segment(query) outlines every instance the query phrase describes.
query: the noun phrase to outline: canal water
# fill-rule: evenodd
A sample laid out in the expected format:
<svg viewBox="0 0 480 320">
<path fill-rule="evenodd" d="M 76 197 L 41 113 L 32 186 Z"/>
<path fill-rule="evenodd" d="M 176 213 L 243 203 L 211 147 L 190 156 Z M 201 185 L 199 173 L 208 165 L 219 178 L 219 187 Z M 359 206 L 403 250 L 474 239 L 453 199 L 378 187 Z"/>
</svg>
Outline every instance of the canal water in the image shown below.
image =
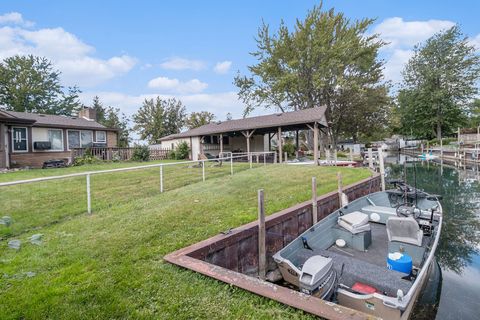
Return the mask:
<svg viewBox="0 0 480 320">
<path fill-rule="evenodd" d="M 452 164 L 421 161 L 408 156 L 397 154 L 390 154 L 386 159 L 387 165 L 386 174 L 387 178 L 403 178 L 406 161 L 407 184 L 414 185 L 416 180 L 417 187 L 430 193 L 443 195 L 442 203 L 444 218 L 439 246 L 436 253 L 436 259 L 439 267 L 433 273 L 414 311 L 412 319 L 480 319 L 480 167 L 458 167 Z"/>
</svg>

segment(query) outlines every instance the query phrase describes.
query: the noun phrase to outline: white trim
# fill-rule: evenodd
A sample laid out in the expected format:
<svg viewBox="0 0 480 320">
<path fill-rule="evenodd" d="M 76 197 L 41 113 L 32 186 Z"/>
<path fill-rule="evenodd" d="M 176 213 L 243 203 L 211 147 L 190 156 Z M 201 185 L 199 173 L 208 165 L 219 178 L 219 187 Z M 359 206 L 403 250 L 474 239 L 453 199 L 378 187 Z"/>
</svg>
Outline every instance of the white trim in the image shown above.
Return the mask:
<svg viewBox="0 0 480 320">
<path fill-rule="evenodd" d="M 12 126 L 12 132 L 11 137 L 12 149 L 11 147 L 12 153 L 28 153 L 29 151 L 29 146 L 28 131 L 28 127 L 24 127 Z M 26 137 L 25 142 L 26 140 L 26 150 L 15 150 L 14 137 L 14 133 L 15 129 L 25 129 Z"/>
<path fill-rule="evenodd" d="M 74 131 L 78 132 L 79 134 L 79 147 L 81 147 L 81 139 L 80 130 L 68 129 L 67 130 L 67 150 L 70 151 L 71 151 L 69 140 L 69 132 Z"/>
<path fill-rule="evenodd" d="M 95 143 L 107 143 L 107 132 L 102 130 L 96 130 L 95 133 Z M 105 136 L 105 139 L 103 140 L 98 140 L 98 134 L 99 132 L 103 132 Z"/>
<path fill-rule="evenodd" d="M 48 136 L 48 132 L 51 131 L 60 131 L 61 133 L 61 142 L 62 144 L 61 149 L 51 149 L 47 151 L 54 152 L 63 152 L 65 151 L 64 136 L 63 129 L 51 128 L 47 128 L 47 138 Z M 52 146 L 53 148 L 53 144 L 52 142 Z"/>
<path fill-rule="evenodd" d="M 73 131 L 75 132 L 79 132 L 79 147 L 77 148 L 83 148 L 82 145 L 82 140 L 81 133 L 84 132 L 91 132 L 91 136 L 92 138 L 90 142 L 92 143 L 94 142 L 93 139 L 94 130 L 89 130 L 71 129 L 67 129 L 67 151 L 71 151 L 71 149 L 69 143 L 69 136 L 68 138 L 69 132 Z"/>
<path fill-rule="evenodd" d="M 34 146 L 35 142 L 43 141 L 35 139 L 33 127 L 32 130 L 32 152 L 38 153 L 53 152 L 65 152 L 65 147 L 64 140 L 65 138 L 63 130 L 64 131 L 62 128 L 39 127 L 39 129 L 45 129 L 47 132 L 47 140 L 48 138 L 48 131 L 53 130 L 57 131 L 61 131 L 62 137 L 62 148 L 60 149 L 54 149 L 40 150 L 36 150 Z"/>
</svg>

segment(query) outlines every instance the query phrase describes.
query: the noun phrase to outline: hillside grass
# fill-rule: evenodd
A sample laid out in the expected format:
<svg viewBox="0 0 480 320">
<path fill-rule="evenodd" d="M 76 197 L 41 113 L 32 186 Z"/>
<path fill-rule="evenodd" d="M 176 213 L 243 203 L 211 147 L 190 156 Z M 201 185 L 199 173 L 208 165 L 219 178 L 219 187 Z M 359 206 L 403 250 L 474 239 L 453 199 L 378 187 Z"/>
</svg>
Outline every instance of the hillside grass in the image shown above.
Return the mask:
<svg viewBox="0 0 480 320">
<path fill-rule="evenodd" d="M 309 199 L 312 175 L 317 177 L 319 195 L 336 189 L 336 172 L 342 172 L 345 185 L 370 176 L 369 171 L 363 169 L 303 166 L 271 165 L 250 170 L 240 170 L 232 176 L 228 174 L 213 176 L 205 182 L 197 181 L 175 187 L 161 194 L 146 177 L 119 178 L 123 189 L 114 192 L 109 206 L 96 208 L 92 215 L 80 214 L 71 215 L 68 211 L 75 207 L 66 207 L 67 219 L 49 224 L 39 221 L 18 229 L 15 238 L 23 242 L 19 251 L 8 248 L 7 241 L 13 237 L 0 241 L 0 319 L 46 319 L 110 319 L 114 318 L 175 319 L 257 319 L 283 318 L 302 319 L 312 317 L 302 312 L 190 271 L 163 262 L 163 256 L 173 251 L 215 235 L 222 231 L 253 221 L 257 216 L 256 200 L 257 190 L 264 187 L 267 215 Z M 28 238 L 35 233 L 43 233 L 43 244 L 39 246 L 29 243 Z M 54 207 L 54 200 L 39 197 L 37 206 Z"/>
</svg>

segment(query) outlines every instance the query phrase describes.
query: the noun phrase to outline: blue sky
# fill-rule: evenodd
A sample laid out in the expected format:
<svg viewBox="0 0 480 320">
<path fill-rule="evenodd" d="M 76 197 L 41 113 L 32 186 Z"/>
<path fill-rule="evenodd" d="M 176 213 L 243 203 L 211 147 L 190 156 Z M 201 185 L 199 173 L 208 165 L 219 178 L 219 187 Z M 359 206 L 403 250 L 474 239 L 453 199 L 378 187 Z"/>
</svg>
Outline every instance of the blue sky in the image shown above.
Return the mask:
<svg viewBox="0 0 480 320">
<path fill-rule="evenodd" d="M 291 26 L 297 17 L 302 19 L 317 1 L 107 1 L 1 0 L 0 5 L 0 59 L 15 54 L 31 53 L 48 57 L 62 73 L 63 83 L 70 85 L 77 84 L 83 92 L 81 96 L 83 102 L 89 104 L 94 94 L 107 104 L 119 107 L 129 116 L 141 106 L 142 99 L 159 95 L 166 97 L 174 96 L 181 99 L 190 111 L 209 110 L 222 120 L 229 111 L 236 117 L 241 117 L 243 107 L 236 97 L 236 87 L 231 83 L 237 71 L 245 73 L 248 65 L 255 61 L 248 53 L 256 49 L 254 38 L 262 19 L 275 28 L 282 19 Z M 385 78 L 396 82 L 400 81 L 400 71 L 410 56 L 414 44 L 426 39 L 436 32 L 458 23 L 474 45 L 480 47 L 480 25 L 478 21 L 479 1 L 352 1 L 324 1 L 324 8 L 334 7 L 352 19 L 369 17 L 377 19 L 371 30 L 390 43 L 380 54 L 386 61 Z"/>
</svg>

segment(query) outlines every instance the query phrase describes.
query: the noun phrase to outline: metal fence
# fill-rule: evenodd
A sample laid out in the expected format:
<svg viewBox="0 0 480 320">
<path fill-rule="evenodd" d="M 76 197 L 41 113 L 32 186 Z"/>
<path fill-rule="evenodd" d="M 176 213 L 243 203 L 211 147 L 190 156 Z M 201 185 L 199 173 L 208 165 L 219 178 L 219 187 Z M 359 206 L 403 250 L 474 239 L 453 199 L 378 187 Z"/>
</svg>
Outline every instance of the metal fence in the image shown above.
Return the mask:
<svg viewBox="0 0 480 320">
<path fill-rule="evenodd" d="M 274 162 L 273 152 L 257 152 L 249 154 L 228 154 L 222 158 L 150 164 L 139 166 L 75 173 L 58 176 L 47 176 L 39 178 L 6 182 L 0 183 L 0 216 L 10 216 L 13 222 L 10 226 L 0 226 L 0 239 L 13 236 L 85 213 L 128 204 L 133 200 L 153 196 L 191 184 L 205 181 L 217 177 L 232 175 L 241 171 L 265 166 Z M 48 174 L 48 170 L 38 171 L 44 173 Z"/>
</svg>

